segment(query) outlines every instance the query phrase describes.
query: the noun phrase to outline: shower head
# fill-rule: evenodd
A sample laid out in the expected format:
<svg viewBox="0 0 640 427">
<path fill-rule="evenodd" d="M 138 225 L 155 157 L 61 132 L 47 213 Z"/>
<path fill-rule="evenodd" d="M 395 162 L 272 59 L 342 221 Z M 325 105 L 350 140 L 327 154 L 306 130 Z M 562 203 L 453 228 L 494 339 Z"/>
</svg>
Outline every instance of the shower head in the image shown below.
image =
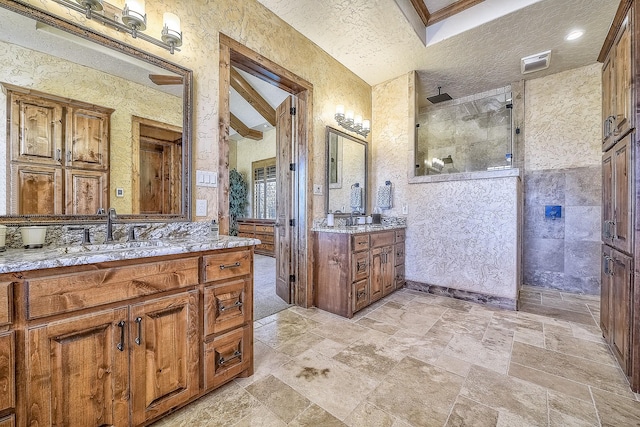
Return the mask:
<svg viewBox="0 0 640 427">
<path fill-rule="evenodd" d="M 450 100 L 452 100 L 452 97 L 447 93 L 441 93 L 441 88 L 439 85 L 438 90 L 438 95 L 430 96 L 432 97 L 427 97 L 427 100 L 434 104 Z"/>
</svg>

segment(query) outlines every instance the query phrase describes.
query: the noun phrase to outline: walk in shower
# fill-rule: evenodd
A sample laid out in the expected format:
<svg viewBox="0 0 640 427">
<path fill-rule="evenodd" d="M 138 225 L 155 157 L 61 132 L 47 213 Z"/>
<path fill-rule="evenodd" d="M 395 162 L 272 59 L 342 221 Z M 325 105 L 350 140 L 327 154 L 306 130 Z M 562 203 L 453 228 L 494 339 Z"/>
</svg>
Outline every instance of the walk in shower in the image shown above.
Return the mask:
<svg viewBox="0 0 640 427">
<path fill-rule="evenodd" d="M 513 138 L 512 119 L 513 105 L 511 97 L 511 86 L 506 87 L 421 108 L 417 117 L 415 161 L 415 176 L 436 175 L 442 174 L 507 169 L 512 168 L 513 152 Z"/>
</svg>

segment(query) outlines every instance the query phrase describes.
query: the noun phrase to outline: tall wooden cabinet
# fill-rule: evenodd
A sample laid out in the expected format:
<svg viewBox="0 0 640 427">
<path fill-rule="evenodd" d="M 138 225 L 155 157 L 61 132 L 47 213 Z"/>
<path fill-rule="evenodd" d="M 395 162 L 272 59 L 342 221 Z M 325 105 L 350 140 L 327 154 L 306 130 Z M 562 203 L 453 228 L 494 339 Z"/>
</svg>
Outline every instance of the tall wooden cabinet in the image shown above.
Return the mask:
<svg viewBox="0 0 640 427">
<path fill-rule="evenodd" d="M 316 286 L 315 305 L 321 309 L 350 318 L 357 312 L 404 285 L 404 228 L 385 231 L 361 232 L 357 234 L 315 231 L 314 250 L 314 282 Z"/>
<path fill-rule="evenodd" d="M 108 206 L 109 143 L 110 139 L 110 117 L 112 109 L 87 104 L 3 83 L 3 88 L 7 93 L 9 134 L 7 151 L 10 155 L 10 213 L 15 215 L 34 214 L 95 214 L 99 208 Z"/>
<path fill-rule="evenodd" d="M 602 103 L 603 124 L 602 197 L 602 242 L 601 301 L 600 324 L 604 338 L 608 342 L 622 369 L 627 376 L 634 391 L 640 392 L 640 282 L 636 277 L 636 257 L 640 255 L 639 238 L 640 222 L 635 212 L 639 200 L 638 191 L 635 180 L 640 168 L 638 160 L 637 135 L 635 124 L 638 119 L 634 106 L 638 96 L 640 77 L 635 62 L 639 57 L 640 29 L 637 24 L 640 13 L 634 0 L 622 0 L 600 54 L 599 60 L 603 62 L 602 79 L 603 98 Z"/>
</svg>

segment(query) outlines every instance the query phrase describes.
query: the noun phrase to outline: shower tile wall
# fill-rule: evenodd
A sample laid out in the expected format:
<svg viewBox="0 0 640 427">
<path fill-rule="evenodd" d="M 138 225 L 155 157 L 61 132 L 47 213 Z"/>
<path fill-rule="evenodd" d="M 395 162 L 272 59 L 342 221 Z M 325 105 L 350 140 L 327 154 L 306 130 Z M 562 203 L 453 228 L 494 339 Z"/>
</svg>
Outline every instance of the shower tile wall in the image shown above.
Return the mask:
<svg viewBox="0 0 640 427">
<path fill-rule="evenodd" d="M 601 170 L 598 166 L 566 169 L 553 169 L 536 171 L 524 174 L 524 284 L 594 294 L 600 293 L 600 245 L 601 187 Z M 545 205 L 562 205 L 562 218 L 553 220 L 545 217 Z"/>
<path fill-rule="evenodd" d="M 600 288 L 601 162 L 600 125 L 601 105 L 601 63 L 588 66 L 525 82 L 525 148 L 523 250 L 523 284 L 598 295 Z M 562 218 L 556 220 L 544 219 L 544 205 L 562 205 Z"/>
</svg>

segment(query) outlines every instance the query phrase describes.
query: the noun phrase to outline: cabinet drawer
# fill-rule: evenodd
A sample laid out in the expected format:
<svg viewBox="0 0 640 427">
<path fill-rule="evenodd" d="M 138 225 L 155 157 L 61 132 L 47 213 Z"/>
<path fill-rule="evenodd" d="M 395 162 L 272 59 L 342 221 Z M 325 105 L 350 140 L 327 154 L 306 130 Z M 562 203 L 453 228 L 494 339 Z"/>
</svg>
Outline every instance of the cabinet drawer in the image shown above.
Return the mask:
<svg viewBox="0 0 640 427">
<path fill-rule="evenodd" d="M 397 243 L 395 246 L 395 264 L 396 266 L 404 264 L 405 260 L 405 247 L 404 243 Z"/>
<path fill-rule="evenodd" d="M 28 318 L 33 319 L 92 307 L 156 293 L 198 284 L 199 260 L 198 256 L 182 259 L 156 262 L 60 275 L 27 280 L 28 298 Z"/>
<path fill-rule="evenodd" d="M 15 345 L 13 332 L 0 334 L 0 411 L 15 407 Z"/>
<path fill-rule="evenodd" d="M 2 418 L 0 418 L 0 427 L 15 427 L 15 416 L 13 415 L 9 415 L 9 416 Z"/>
<path fill-rule="evenodd" d="M 242 251 L 227 252 L 214 254 L 203 257 L 204 271 L 204 282 L 209 282 L 231 278 L 249 274 L 251 271 L 251 250 L 240 250 Z"/>
<path fill-rule="evenodd" d="M 352 255 L 352 283 L 366 278 L 369 276 L 369 252 L 358 252 L 353 254 Z"/>
<path fill-rule="evenodd" d="M 272 253 L 275 251 L 274 246 L 273 244 L 261 243 L 263 244 L 256 245 L 256 251 L 260 251 L 265 252 Z"/>
<path fill-rule="evenodd" d="M 269 233 L 273 234 L 274 230 L 274 227 L 270 225 L 256 225 L 255 228 L 256 233 Z"/>
<path fill-rule="evenodd" d="M 238 228 L 239 232 L 244 232 L 253 233 L 254 231 L 254 225 L 252 224 L 238 224 Z"/>
<path fill-rule="evenodd" d="M 384 232 L 382 233 L 375 233 L 371 234 L 371 244 L 370 242 L 371 248 L 384 246 L 393 245 L 395 241 L 395 232 Z"/>
<path fill-rule="evenodd" d="M 354 252 L 369 249 L 369 237 L 368 233 L 363 235 L 353 235 L 352 238 L 352 243 L 353 243 L 352 247 Z"/>
<path fill-rule="evenodd" d="M 12 323 L 12 287 L 10 282 L 2 282 L 0 285 L 0 326 L 6 325 Z"/>
<path fill-rule="evenodd" d="M 399 230 L 396 230 L 395 233 L 395 242 L 397 243 L 406 241 L 405 240 L 405 230 L 403 229 Z"/>
<path fill-rule="evenodd" d="M 238 237 L 249 238 L 254 238 L 254 233 L 239 232 L 238 235 Z"/>
<path fill-rule="evenodd" d="M 204 342 L 205 362 L 204 371 L 206 389 L 210 389 L 218 386 L 228 381 L 243 371 L 249 368 L 252 357 L 251 348 L 252 333 L 250 326 L 245 326 L 208 341 Z"/>
<path fill-rule="evenodd" d="M 250 279 L 241 279 L 216 286 L 211 286 L 204 289 L 204 304 L 205 311 L 204 316 L 205 336 L 222 332 L 240 327 L 247 322 L 252 322 L 252 299 L 250 291 L 251 287 Z"/>
<path fill-rule="evenodd" d="M 256 238 L 262 241 L 261 242 L 265 243 L 269 243 L 273 244 L 274 242 L 274 235 L 272 234 L 262 234 L 256 233 L 255 238 Z"/>
<path fill-rule="evenodd" d="M 365 279 L 352 284 L 352 309 L 353 313 L 354 313 L 369 305 L 369 283 L 368 279 Z"/>
</svg>

